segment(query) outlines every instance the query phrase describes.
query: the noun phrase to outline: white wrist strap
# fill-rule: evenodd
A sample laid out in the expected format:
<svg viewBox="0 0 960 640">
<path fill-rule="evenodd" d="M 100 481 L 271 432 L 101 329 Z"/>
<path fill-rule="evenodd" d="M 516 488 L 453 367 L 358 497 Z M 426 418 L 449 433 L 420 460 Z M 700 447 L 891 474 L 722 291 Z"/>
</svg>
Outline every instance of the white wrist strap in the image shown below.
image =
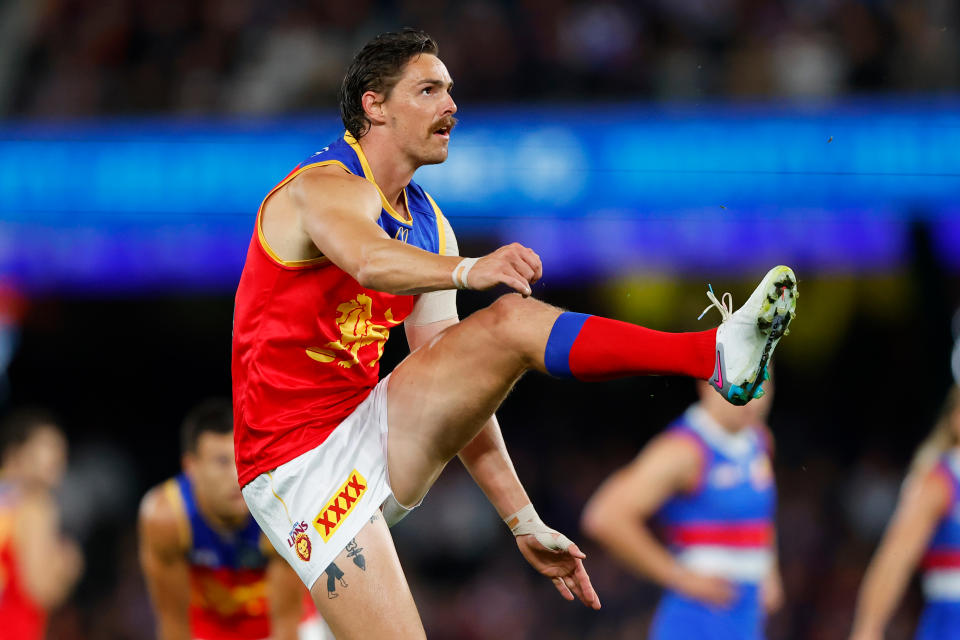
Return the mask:
<svg viewBox="0 0 960 640">
<path fill-rule="evenodd" d="M 514 536 L 527 535 L 534 535 L 537 541 L 546 548 L 555 551 L 566 551 L 573 542 L 562 534 L 550 528 L 542 521 L 532 505 L 528 504 L 516 512 L 504 519 Z"/>
<path fill-rule="evenodd" d="M 478 262 L 479 258 L 463 258 L 454 269 L 452 273 L 452 277 L 453 283 L 457 289 L 468 289 L 467 276 L 474 265 Z"/>
</svg>

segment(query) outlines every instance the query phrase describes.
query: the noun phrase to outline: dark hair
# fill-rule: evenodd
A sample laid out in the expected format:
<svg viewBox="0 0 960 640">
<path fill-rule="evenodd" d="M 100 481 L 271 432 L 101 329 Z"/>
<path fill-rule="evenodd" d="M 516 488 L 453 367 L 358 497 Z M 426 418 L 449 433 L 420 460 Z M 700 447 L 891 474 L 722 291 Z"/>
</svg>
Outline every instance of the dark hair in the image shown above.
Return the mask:
<svg viewBox="0 0 960 640">
<path fill-rule="evenodd" d="M 365 92 L 372 91 L 384 94 L 387 98 L 401 76 L 404 68 L 411 58 L 424 53 L 438 55 L 438 45 L 425 31 L 405 27 L 401 32 L 390 32 L 379 35 L 365 45 L 354 58 L 342 82 L 339 93 L 339 104 L 342 121 L 348 132 L 358 140 L 369 131 L 370 122 L 364 111 L 361 98 Z"/>
<path fill-rule="evenodd" d="M 183 453 L 195 453 L 200 435 L 207 432 L 222 434 L 233 433 L 233 417 L 231 401 L 223 398 L 211 398 L 200 403 L 187 414 L 181 429 L 181 445 Z"/>
<path fill-rule="evenodd" d="M 0 457 L 5 456 L 13 450 L 25 444 L 36 432 L 46 427 L 51 427 L 59 431 L 59 421 L 53 413 L 47 410 L 39 408 L 21 408 L 13 411 L 6 415 L 0 424 Z"/>
</svg>

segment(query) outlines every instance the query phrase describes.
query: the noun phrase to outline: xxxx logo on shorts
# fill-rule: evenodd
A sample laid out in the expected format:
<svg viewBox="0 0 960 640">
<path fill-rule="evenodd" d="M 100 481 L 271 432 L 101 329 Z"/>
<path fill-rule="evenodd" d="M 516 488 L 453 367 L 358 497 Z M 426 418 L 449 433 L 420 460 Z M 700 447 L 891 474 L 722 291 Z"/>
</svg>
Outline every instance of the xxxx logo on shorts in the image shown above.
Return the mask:
<svg viewBox="0 0 960 640">
<path fill-rule="evenodd" d="M 314 526 L 320 534 L 324 542 L 327 542 L 346 517 L 353 509 L 366 490 L 366 481 L 357 470 L 353 470 L 345 481 L 313 521 Z"/>
</svg>

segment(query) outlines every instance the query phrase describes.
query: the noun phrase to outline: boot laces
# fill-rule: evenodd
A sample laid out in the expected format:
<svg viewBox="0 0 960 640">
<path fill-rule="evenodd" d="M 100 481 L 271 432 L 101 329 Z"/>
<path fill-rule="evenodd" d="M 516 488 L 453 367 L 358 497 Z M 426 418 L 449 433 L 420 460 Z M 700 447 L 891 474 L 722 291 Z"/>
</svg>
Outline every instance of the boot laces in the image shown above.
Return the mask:
<svg viewBox="0 0 960 640">
<path fill-rule="evenodd" d="M 722 321 L 726 321 L 733 314 L 733 305 L 732 296 L 729 292 L 725 292 L 719 300 L 712 289 L 712 285 L 708 284 L 708 290 L 706 294 L 711 303 L 703 311 L 697 319 L 700 320 L 709 311 L 715 307 L 720 313 L 722 317 Z"/>
</svg>

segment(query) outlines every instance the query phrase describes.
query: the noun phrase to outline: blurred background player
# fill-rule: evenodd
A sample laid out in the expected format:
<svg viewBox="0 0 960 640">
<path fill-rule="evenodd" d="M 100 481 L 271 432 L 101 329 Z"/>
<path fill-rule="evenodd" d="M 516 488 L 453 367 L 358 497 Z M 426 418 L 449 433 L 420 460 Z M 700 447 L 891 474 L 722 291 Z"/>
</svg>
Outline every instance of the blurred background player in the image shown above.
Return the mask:
<svg viewBox="0 0 960 640">
<path fill-rule="evenodd" d="M 226 400 L 210 399 L 189 413 L 182 427 L 183 472 L 150 490 L 143 498 L 140 511 L 140 557 L 157 620 L 157 635 L 162 640 L 264 640 L 318 640 L 329 637 L 297 575 L 275 554 L 247 510 L 238 487 L 233 451 L 233 423 L 231 403 Z"/>
<path fill-rule="evenodd" d="M 82 571 L 82 556 L 75 542 L 61 535 L 58 509 L 53 494 L 61 482 L 66 466 L 67 442 L 55 420 L 43 411 L 22 410 L 9 414 L 0 425 L 0 530 L 0 637 L 19 640 L 38 640 L 44 637 L 47 612 L 62 603 L 71 592 Z"/>
<path fill-rule="evenodd" d="M 960 491 L 960 387 L 954 385 L 949 391 L 939 418 L 929 436 L 918 449 L 903 488 L 897 509 L 869 566 L 860 589 L 851 640 L 881 640 L 890 619 L 897 608 L 914 570 L 922 569 L 922 587 L 927 604 L 921 616 L 916 636 L 918 640 L 948 640 L 960 638 Z"/>
<path fill-rule="evenodd" d="M 700 399 L 665 431 L 653 439 L 632 463 L 612 476 L 589 501 L 583 516 L 583 529 L 629 569 L 666 588 L 653 622 L 650 637 L 655 640 L 680 639 L 757 639 L 763 637 L 764 613 L 780 608 L 784 596 L 776 559 L 774 522 L 775 488 L 770 459 L 772 439 L 765 423 L 772 401 L 772 383 L 764 397 L 743 407 L 731 406 L 708 388 L 706 382 L 697 382 Z M 647 523 L 651 518 L 663 526 L 669 549 L 656 538 Z"/>
</svg>

